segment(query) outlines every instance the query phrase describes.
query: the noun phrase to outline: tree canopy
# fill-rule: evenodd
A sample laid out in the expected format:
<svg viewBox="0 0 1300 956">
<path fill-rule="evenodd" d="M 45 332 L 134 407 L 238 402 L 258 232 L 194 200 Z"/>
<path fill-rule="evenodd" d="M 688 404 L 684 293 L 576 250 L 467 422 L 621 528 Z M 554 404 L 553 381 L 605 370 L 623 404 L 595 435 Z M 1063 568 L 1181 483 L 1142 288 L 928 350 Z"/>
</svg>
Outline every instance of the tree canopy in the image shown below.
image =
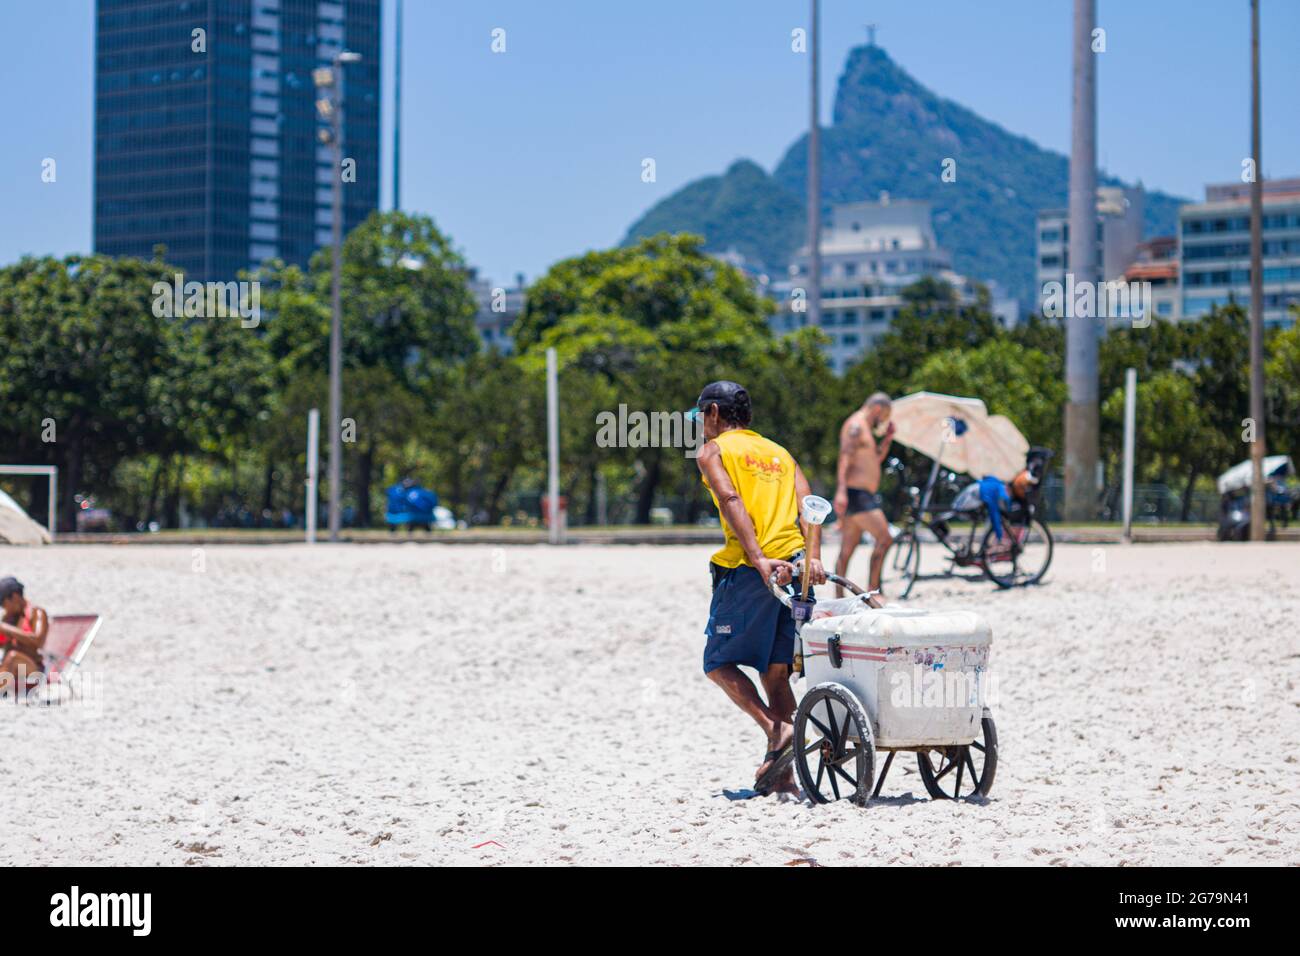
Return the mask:
<svg viewBox="0 0 1300 956">
<path fill-rule="evenodd" d="M 528 289 L 509 355 L 479 343 L 469 269 L 450 241 L 428 217 L 378 212 L 345 238 L 343 268 L 345 510 L 355 525 L 376 521 L 375 494 L 406 475 L 434 487 L 458 516 L 476 522 L 535 521 L 546 472 L 545 351 L 553 346 L 560 362 L 562 485 L 574 522 L 595 521 L 599 501 L 617 502 L 614 519 L 648 522 L 655 507 L 671 504 L 678 520 L 695 521 L 712 512 L 682 433 L 682 417 L 706 382 L 724 378 L 741 381 L 754 397 L 754 427 L 790 449 L 818 491 L 833 494 L 840 422 L 871 393 L 881 389 L 896 397 L 921 389 L 982 397 L 990 411 L 1009 416 L 1033 443 L 1060 449 L 1064 383 L 1064 333 L 1059 323 L 1036 316 L 1009 330 L 998 325 L 984 293 L 964 299 L 935 278 L 908 287 L 893 325 L 839 378 L 829 371 L 825 333 L 809 327 L 780 338 L 768 325 L 774 306 L 740 271 L 705 252 L 699 236 L 662 234 L 557 262 Z M 0 397 L 8 411 L 0 426 L 9 461 L 60 466 L 63 529 L 74 528 L 78 494 L 111 508 L 120 527 L 176 526 L 184 517 L 216 524 L 282 523 L 301 513 L 307 410 L 327 407 L 331 251 L 319 251 L 306 269 L 274 261 L 241 280 L 258 283 L 262 314 L 251 324 L 230 315 L 159 312 L 154 286 L 173 282 L 176 272 L 161 249 L 151 260 L 89 256 L 26 258 L 0 269 Z M 1125 369 L 1138 370 L 1138 480 L 1167 483 L 1182 495 L 1185 515 L 1195 489 L 1209 487 L 1214 475 L 1248 456 L 1247 322 L 1242 308 L 1230 304 L 1198 320 L 1110 330 L 1100 344 L 1101 442 L 1109 487 L 1118 483 Z M 1300 455 L 1300 326 L 1266 336 L 1268 452 Z M 670 442 L 598 441 L 601 420 L 637 412 L 672 418 L 679 433 Z"/>
</svg>

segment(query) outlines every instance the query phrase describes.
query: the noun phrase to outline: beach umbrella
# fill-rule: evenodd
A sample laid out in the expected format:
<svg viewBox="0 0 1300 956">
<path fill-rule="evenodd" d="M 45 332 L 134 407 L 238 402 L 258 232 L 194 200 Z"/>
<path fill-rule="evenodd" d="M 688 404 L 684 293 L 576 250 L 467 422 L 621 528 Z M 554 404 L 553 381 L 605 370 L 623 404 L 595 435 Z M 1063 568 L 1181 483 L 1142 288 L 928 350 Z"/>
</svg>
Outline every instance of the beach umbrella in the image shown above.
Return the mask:
<svg viewBox="0 0 1300 956">
<path fill-rule="evenodd" d="M 980 478 L 991 475 L 1008 482 L 1024 468 L 1029 444 L 1014 423 L 1004 416 L 990 415 L 981 399 L 953 396 L 928 392 L 918 392 L 893 401 L 891 419 L 895 426 L 894 440 L 925 455 L 951 470 Z"/>
<path fill-rule="evenodd" d="M 38 545 L 51 543 L 50 535 L 46 529 L 30 518 L 18 503 L 6 493 L 0 490 L 0 543 L 20 545 Z"/>
<path fill-rule="evenodd" d="M 1249 487 L 1253 474 L 1253 461 L 1247 460 L 1237 464 L 1218 477 L 1217 486 L 1220 494 L 1225 494 Z M 1266 479 L 1276 477 L 1286 477 L 1295 472 L 1291 458 L 1285 455 L 1265 456 L 1263 463 L 1263 472 Z"/>
</svg>

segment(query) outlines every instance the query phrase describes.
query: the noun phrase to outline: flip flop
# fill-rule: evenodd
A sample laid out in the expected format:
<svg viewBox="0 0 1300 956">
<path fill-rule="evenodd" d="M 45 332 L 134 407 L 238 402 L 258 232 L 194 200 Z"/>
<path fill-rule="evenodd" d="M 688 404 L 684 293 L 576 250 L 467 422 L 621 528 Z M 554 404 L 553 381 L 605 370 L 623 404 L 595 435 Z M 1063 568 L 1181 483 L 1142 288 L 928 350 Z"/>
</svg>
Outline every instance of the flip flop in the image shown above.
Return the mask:
<svg viewBox="0 0 1300 956">
<path fill-rule="evenodd" d="M 755 781 L 754 789 L 765 795 L 770 792 L 770 787 L 791 764 L 794 756 L 794 743 L 793 740 L 780 749 L 768 751 L 763 759 L 771 762 L 767 770 Z"/>
</svg>

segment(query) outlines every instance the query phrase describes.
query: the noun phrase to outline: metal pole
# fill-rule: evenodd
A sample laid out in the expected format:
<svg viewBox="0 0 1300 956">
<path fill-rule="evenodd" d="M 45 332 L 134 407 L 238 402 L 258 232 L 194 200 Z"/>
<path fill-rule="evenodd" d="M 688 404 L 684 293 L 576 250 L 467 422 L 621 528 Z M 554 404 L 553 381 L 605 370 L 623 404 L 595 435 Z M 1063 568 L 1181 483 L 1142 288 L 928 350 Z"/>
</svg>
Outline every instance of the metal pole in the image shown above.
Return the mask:
<svg viewBox="0 0 1300 956">
<path fill-rule="evenodd" d="M 1096 60 L 1091 48 L 1095 17 L 1095 0 L 1075 0 L 1073 46 L 1072 149 L 1070 161 L 1068 275 L 1072 274 L 1075 289 L 1090 283 L 1097 294 L 1096 129 Z M 1089 521 L 1095 519 L 1097 498 L 1096 477 L 1098 454 L 1098 321 L 1096 315 L 1079 315 L 1073 305 L 1076 300 L 1067 293 L 1068 303 L 1066 372 L 1068 393 L 1065 418 L 1065 516 L 1067 521 Z"/>
<path fill-rule="evenodd" d="M 307 451 L 307 470 L 305 516 L 306 540 L 308 544 L 316 543 L 317 524 L 319 464 L 319 409 L 311 408 L 308 414 Z"/>
<path fill-rule="evenodd" d="M 821 253 L 820 249 L 821 221 L 819 96 L 819 0 L 811 0 L 810 59 L 810 81 L 807 200 L 807 227 L 810 256 L 809 263 L 810 274 L 807 291 L 807 313 L 809 326 L 819 327 L 821 323 Z"/>
<path fill-rule="evenodd" d="M 1250 414 L 1254 424 L 1254 438 L 1250 450 L 1252 465 L 1250 537 L 1252 541 L 1265 541 L 1267 513 L 1263 461 L 1266 449 L 1265 436 L 1264 391 L 1262 225 L 1262 167 L 1259 26 L 1259 0 L 1251 0 L 1251 106 L 1253 177 L 1250 188 L 1251 272 L 1250 345 Z"/>
<path fill-rule="evenodd" d="M 557 356 L 554 348 L 547 348 L 546 354 L 547 422 L 548 444 L 548 490 L 549 540 L 552 545 L 560 544 L 559 487 L 559 435 L 558 412 Z"/>
<path fill-rule="evenodd" d="M 394 97 L 393 169 L 393 194 L 392 203 L 394 212 L 401 210 L 400 188 L 400 147 L 402 67 L 403 0 L 397 0 L 395 30 L 395 72 Z"/>
<path fill-rule="evenodd" d="M 332 304 L 329 367 L 330 448 L 329 471 L 330 493 L 328 519 L 329 541 L 339 540 L 341 520 L 342 446 L 341 433 L 341 278 L 342 238 L 342 182 L 341 178 L 342 146 L 342 125 L 341 121 L 343 72 L 341 61 L 336 57 L 334 63 L 332 126 L 333 153 L 332 270 Z"/>
<path fill-rule="evenodd" d="M 57 520 L 57 479 L 58 467 L 53 465 L 48 477 L 49 486 L 48 491 L 48 530 L 52 543 L 55 537 Z"/>
<path fill-rule="evenodd" d="M 1123 496 L 1122 511 L 1124 534 L 1126 540 L 1132 541 L 1132 518 L 1135 460 L 1135 432 L 1137 376 L 1135 368 L 1128 368 L 1126 372 L 1125 398 L 1123 483 Z"/>
<path fill-rule="evenodd" d="M 942 455 L 947 443 L 946 440 L 941 439 L 938 451 L 934 460 L 926 486 L 920 504 L 920 513 L 916 516 L 919 520 L 929 508 L 931 498 L 937 479 L 937 475 L 940 468 Z"/>
</svg>

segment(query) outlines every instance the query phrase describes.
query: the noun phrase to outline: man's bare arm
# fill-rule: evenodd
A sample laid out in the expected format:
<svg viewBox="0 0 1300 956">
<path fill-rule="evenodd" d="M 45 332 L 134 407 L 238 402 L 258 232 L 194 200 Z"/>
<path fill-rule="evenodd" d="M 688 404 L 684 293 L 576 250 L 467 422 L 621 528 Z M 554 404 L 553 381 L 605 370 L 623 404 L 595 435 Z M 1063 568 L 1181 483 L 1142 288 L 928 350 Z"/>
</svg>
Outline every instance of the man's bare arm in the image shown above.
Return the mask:
<svg viewBox="0 0 1300 956">
<path fill-rule="evenodd" d="M 886 432 L 878 444 L 877 448 L 879 460 L 883 462 L 887 457 L 895 430 L 894 424 L 890 422 L 887 427 Z"/>
<path fill-rule="evenodd" d="M 861 440 L 862 426 L 851 416 L 841 428 L 841 437 L 839 454 L 837 464 L 837 483 L 835 497 L 833 504 L 837 514 L 843 517 L 847 510 L 848 493 L 847 476 L 855 452 Z"/>
<path fill-rule="evenodd" d="M 814 547 L 810 533 L 810 527 L 804 519 L 802 505 L 804 498 L 812 494 L 811 487 L 798 464 L 796 462 L 794 480 L 796 493 L 799 505 L 799 524 L 805 540 L 810 558 L 820 559 L 820 539 Z"/>
<path fill-rule="evenodd" d="M 718 501 L 720 510 L 734 531 L 751 563 L 764 556 L 758 543 L 756 531 L 740 496 L 731 481 L 722 461 L 720 450 L 712 443 L 707 443 L 697 457 L 698 467 L 707 480 Z"/>
</svg>

